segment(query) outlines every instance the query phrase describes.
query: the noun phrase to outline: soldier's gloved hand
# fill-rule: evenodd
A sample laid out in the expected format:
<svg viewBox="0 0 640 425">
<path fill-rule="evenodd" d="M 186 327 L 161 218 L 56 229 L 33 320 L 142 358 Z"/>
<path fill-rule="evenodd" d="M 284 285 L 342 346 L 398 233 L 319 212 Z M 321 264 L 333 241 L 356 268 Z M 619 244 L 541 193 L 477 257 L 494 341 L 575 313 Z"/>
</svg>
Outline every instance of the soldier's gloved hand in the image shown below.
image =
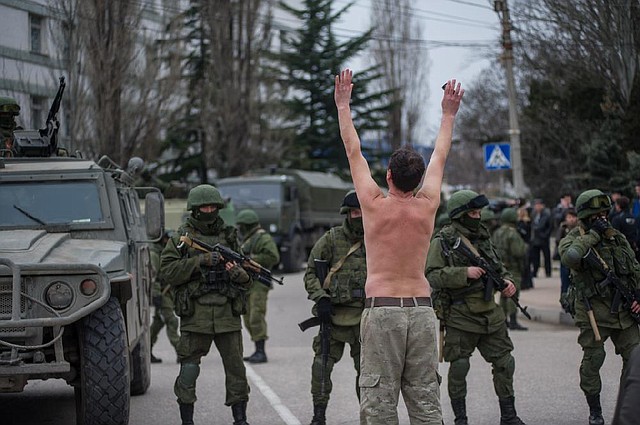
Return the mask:
<svg viewBox="0 0 640 425">
<path fill-rule="evenodd" d="M 216 265 L 220 262 L 221 258 L 220 254 L 217 252 L 207 252 L 199 255 L 200 266 L 203 267 L 212 267 Z"/>
<path fill-rule="evenodd" d="M 241 284 L 245 284 L 249 282 L 250 278 L 248 274 L 242 267 L 235 263 L 233 266 L 227 269 L 230 277 L 230 280 L 235 283 Z"/>
<path fill-rule="evenodd" d="M 591 229 L 598 233 L 600 236 L 604 236 L 607 229 L 611 228 L 611 226 L 607 219 L 606 219 L 602 217 L 599 217 L 593 221 L 591 225 Z"/>
<path fill-rule="evenodd" d="M 160 309 L 162 304 L 162 295 L 156 295 L 152 297 L 152 301 L 153 305 L 156 309 Z"/>
<path fill-rule="evenodd" d="M 331 316 L 333 312 L 333 307 L 331 301 L 328 297 L 321 297 L 317 302 L 317 312 L 318 316 L 322 322 L 327 323 L 331 322 Z"/>
</svg>

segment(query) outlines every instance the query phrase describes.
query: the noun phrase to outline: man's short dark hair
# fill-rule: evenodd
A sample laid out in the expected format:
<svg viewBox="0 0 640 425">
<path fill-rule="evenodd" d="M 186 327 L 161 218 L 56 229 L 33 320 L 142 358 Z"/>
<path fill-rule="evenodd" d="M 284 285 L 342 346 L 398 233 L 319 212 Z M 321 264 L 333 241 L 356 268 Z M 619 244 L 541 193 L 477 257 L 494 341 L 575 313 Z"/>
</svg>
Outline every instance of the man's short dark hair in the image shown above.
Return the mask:
<svg viewBox="0 0 640 425">
<path fill-rule="evenodd" d="M 406 145 L 394 151 L 390 158 L 389 169 L 391 172 L 391 178 L 395 186 L 403 192 L 408 192 L 413 190 L 417 187 L 421 180 L 425 171 L 425 165 L 423 157 L 414 149 L 410 145 Z"/>
<path fill-rule="evenodd" d="M 630 199 L 629 198 L 625 196 L 621 196 L 615 201 L 619 208 L 624 211 L 625 210 L 629 207 L 630 201 Z"/>
</svg>

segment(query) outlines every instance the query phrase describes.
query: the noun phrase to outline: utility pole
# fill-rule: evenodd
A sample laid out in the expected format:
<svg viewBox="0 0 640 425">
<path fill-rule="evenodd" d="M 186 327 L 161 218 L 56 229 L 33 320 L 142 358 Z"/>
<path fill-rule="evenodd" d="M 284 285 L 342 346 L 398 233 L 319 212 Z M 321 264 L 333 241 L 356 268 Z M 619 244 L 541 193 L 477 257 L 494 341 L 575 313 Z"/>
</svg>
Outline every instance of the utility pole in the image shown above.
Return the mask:
<svg viewBox="0 0 640 425">
<path fill-rule="evenodd" d="M 515 83 L 513 67 L 513 46 L 510 33 L 511 29 L 511 24 L 507 0 L 494 0 L 494 9 L 501 20 L 502 30 L 502 43 L 504 51 L 502 57 L 507 79 L 507 88 L 509 104 L 509 130 L 511 149 L 511 155 L 513 182 L 514 189 L 517 197 L 524 197 L 528 191 L 525 186 L 523 174 L 519 126 L 517 108 Z"/>
</svg>

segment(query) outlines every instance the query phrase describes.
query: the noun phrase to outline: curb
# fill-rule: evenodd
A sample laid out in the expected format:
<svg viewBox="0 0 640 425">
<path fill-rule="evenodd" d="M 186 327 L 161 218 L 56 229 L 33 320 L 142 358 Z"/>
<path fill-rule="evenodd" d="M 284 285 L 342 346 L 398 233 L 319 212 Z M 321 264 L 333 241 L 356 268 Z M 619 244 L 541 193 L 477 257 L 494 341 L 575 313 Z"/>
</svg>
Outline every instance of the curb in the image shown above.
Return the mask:
<svg viewBox="0 0 640 425">
<path fill-rule="evenodd" d="M 538 308 L 533 306 L 529 306 L 527 310 L 532 317 L 532 321 L 557 325 L 569 326 L 571 327 L 575 326 L 574 321 L 570 314 L 562 311 L 551 309 Z"/>
</svg>

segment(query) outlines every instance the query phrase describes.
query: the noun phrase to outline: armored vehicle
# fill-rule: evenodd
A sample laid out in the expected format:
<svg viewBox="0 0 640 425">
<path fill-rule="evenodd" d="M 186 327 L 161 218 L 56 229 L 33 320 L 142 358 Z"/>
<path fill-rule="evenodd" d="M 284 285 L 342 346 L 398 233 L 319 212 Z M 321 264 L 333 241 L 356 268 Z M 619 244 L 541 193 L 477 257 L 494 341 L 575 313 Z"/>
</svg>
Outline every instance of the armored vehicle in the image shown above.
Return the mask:
<svg viewBox="0 0 640 425">
<path fill-rule="evenodd" d="M 299 271 L 314 244 L 330 227 L 341 224 L 344 217 L 338 213 L 345 193 L 354 188 L 352 184 L 341 179 L 336 174 L 290 169 L 270 169 L 255 171 L 250 175 L 220 179 L 216 182 L 216 186 L 225 198 L 230 198 L 236 211 L 246 208 L 253 209 L 258 215 L 262 227 L 270 232 L 279 248 L 281 256 L 281 262 L 285 272 Z"/>
<path fill-rule="evenodd" d="M 160 238 L 163 231 L 163 199 L 158 190 L 146 194 L 145 216 L 141 214 L 132 174 L 143 160 L 130 161 L 130 169 L 122 169 L 105 156 L 96 162 L 70 156 L 37 131 L 16 131 L 12 150 L 0 150 L 0 392 L 21 392 L 29 380 L 61 378 L 74 387 L 77 424 L 128 425 L 130 395 L 143 394 L 150 385 L 149 302 L 152 281 L 148 243 Z"/>
</svg>

